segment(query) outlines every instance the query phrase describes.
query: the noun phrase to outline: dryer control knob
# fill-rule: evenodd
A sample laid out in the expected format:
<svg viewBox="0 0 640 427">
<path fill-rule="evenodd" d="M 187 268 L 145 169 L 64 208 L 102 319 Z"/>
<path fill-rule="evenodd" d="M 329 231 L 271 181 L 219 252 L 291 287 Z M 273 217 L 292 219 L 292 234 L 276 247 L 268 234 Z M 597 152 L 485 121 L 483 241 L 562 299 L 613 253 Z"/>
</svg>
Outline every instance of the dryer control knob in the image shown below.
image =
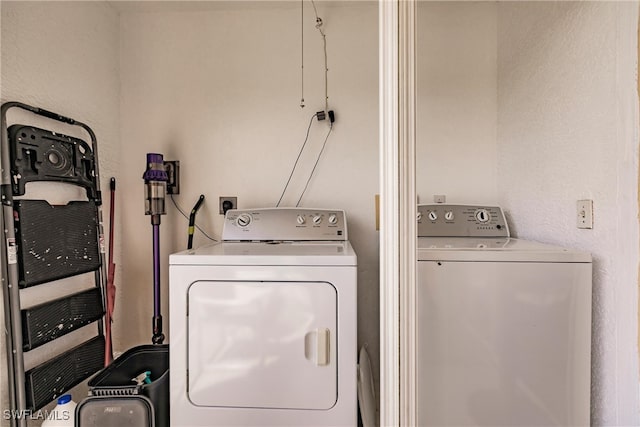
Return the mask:
<svg viewBox="0 0 640 427">
<path fill-rule="evenodd" d="M 436 221 L 438 218 L 438 214 L 434 211 L 430 211 L 428 215 L 429 220 L 434 221 Z"/>
<path fill-rule="evenodd" d="M 317 225 L 321 224 L 322 220 L 322 216 L 320 215 L 314 215 L 312 220 L 315 225 Z"/>
<path fill-rule="evenodd" d="M 449 211 L 445 212 L 445 220 L 449 221 L 453 221 L 455 216 L 454 215 L 453 211 Z"/>
<path fill-rule="evenodd" d="M 303 214 L 298 214 L 296 220 L 299 225 L 304 225 L 306 223 L 306 219 Z"/>
<path fill-rule="evenodd" d="M 243 214 L 239 215 L 236 221 L 236 224 L 241 227 L 246 227 L 251 223 L 252 219 L 251 215 L 249 214 Z"/>
<path fill-rule="evenodd" d="M 338 218 L 336 214 L 330 214 L 328 220 L 329 223 L 333 225 L 336 225 L 338 222 Z"/>
<path fill-rule="evenodd" d="M 485 209 L 478 209 L 475 213 L 475 218 L 481 223 L 485 223 L 489 221 L 490 220 L 490 216 L 489 212 Z"/>
</svg>

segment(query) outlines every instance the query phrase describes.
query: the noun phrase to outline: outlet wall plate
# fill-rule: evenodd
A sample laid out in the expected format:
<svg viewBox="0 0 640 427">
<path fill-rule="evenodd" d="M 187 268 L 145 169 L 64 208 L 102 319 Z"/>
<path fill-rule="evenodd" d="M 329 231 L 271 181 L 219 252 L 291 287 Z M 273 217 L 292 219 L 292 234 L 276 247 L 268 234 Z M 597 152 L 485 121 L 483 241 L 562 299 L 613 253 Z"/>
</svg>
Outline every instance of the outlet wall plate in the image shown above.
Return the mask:
<svg viewBox="0 0 640 427">
<path fill-rule="evenodd" d="M 446 203 L 446 195 L 434 195 L 433 198 L 433 202 L 438 204 L 445 203 Z"/>
</svg>

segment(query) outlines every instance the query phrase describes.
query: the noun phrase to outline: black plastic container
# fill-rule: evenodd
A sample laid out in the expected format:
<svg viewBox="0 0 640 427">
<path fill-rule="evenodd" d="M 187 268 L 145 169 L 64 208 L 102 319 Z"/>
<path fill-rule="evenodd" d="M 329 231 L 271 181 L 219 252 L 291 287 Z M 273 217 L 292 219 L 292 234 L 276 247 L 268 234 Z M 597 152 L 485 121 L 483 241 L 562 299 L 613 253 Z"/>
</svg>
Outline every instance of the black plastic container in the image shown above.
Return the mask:
<svg viewBox="0 0 640 427">
<path fill-rule="evenodd" d="M 155 427 L 153 406 L 150 399 L 142 395 L 128 395 L 126 396 L 95 396 L 86 398 L 76 407 L 75 416 L 75 427 Z"/>
<path fill-rule="evenodd" d="M 89 391 L 92 396 L 125 396 L 139 394 L 148 397 L 153 406 L 155 423 L 155 427 L 169 427 L 169 345 L 142 345 L 128 350 L 101 371 L 92 379 L 88 383 Z M 151 384 L 138 385 L 133 379 L 146 371 L 150 371 Z"/>
</svg>

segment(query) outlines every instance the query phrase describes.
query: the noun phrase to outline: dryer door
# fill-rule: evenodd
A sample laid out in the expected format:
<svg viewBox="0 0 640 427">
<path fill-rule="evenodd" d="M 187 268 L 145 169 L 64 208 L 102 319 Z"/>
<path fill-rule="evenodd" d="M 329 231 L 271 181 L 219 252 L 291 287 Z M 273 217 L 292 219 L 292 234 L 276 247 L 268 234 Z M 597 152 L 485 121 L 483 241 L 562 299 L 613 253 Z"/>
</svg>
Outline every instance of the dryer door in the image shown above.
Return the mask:
<svg viewBox="0 0 640 427">
<path fill-rule="evenodd" d="M 190 286 L 188 294 L 188 395 L 193 404 L 203 406 L 327 410 L 337 402 L 337 293 L 332 284 L 325 282 L 261 282 L 197 281 Z"/>
</svg>

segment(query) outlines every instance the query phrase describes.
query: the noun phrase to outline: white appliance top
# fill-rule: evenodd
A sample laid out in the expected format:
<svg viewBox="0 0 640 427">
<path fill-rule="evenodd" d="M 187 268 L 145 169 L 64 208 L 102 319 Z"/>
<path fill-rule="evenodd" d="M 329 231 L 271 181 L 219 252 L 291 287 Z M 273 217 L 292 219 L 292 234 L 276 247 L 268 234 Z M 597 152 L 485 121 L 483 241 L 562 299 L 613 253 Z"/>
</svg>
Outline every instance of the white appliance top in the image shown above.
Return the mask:
<svg viewBox="0 0 640 427">
<path fill-rule="evenodd" d="M 304 208 L 265 208 L 263 209 L 229 210 L 226 214 L 223 231 L 223 242 L 170 255 L 170 265 L 242 265 L 265 266 L 357 266 L 357 258 L 352 246 L 347 240 L 346 214 L 341 210 L 312 209 Z"/>
<path fill-rule="evenodd" d="M 592 258 L 590 253 L 537 242 L 511 238 L 492 238 L 450 237 L 446 238 L 440 237 L 418 237 L 417 261 L 469 261 L 488 262 L 492 261 L 505 262 L 592 262 Z"/>
<path fill-rule="evenodd" d="M 504 214 L 500 207 L 492 206 L 436 204 L 418 205 L 418 249 L 417 260 L 422 261 L 471 261 L 486 262 L 490 261 L 511 262 L 592 262 L 591 253 L 530 241 L 511 238 Z"/>
<path fill-rule="evenodd" d="M 226 265 L 233 266 L 241 265 L 252 266 L 357 266 L 357 257 L 349 241 L 342 242 L 318 241 L 316 242 L 222 242 L 194 249 L 171 254 L 169 258 L 170 265 L 213 265 L 222 266 Z"/>
</svg>

